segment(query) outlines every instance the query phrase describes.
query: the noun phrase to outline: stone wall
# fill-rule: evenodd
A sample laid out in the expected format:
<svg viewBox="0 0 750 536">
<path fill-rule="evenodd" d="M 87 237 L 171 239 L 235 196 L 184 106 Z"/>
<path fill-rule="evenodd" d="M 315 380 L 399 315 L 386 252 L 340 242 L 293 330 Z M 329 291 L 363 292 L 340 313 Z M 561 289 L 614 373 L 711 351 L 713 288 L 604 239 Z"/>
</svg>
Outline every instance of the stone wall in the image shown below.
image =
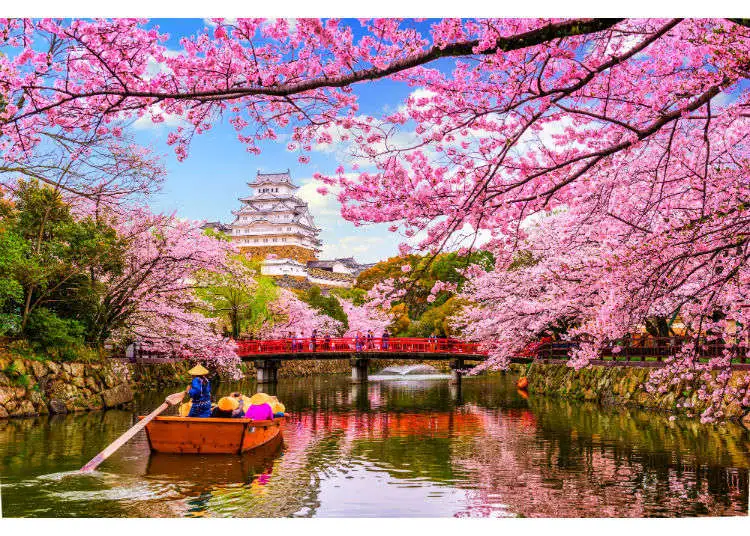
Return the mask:
<svg viewBox="0 0 750 536">
<path fill-rule="evenodd" d="M 191 365 L 185 362 L 176 363 L 134 364 L 125 361 L 111 360 L 100 363 L 65 363 L 0 357 L 0 418 L 19 417 L 96 410 L 126 405 L 133 401 L 133 391 L 138 389 L 157 390 L 173 385 L 187 386 L 191 379 L 187 371 Z M 318 374 L 350 374 L 351 368 L 348 359 L 309 361 L 284 361 L 279 371 L 279 378 L 300 377 Z M 370 369 L 374 373 L 388 366 L 413 364 L 413 361 L 374 359 L 370 361 Z M 248 377 L 255 378 L 255 371 L 252 362 L 242 363 L 242 370 Z M 426 362 L 443 372 L 448 370 L 448 361 Z"/>
<path fill-rule="evenodd" d="M 136 365 L 112 360 L 100 363 L 59 363 L 35 360 L 0 358 L 0 418 L 18 417 L 93 410 L 123 406 L 133 401 L 133 389 L 140 387 L 155 388 L 177 383 L 185 384 L 189 379 L 186 363 L 170 364 Z"/>
<path fill-rule="evenodd" d="M 653 394 L 646 392 L 645 384 L 652 370 L 650 368 L 631 366 L 590 366 L 577 371 L 564 364 L 546 364 L 534 363 L 528 367 L 524 365 L 511 365 L 512 370 L 516 373 L 527 375 L 530 392 L 596 402 L 607 405 L 623 405 L 683 414 L 692 417 L 698 417 L 706 408 L 706 404 L 698 399 L 696 391 L 688 385 L 677 384 L 664 394 Z M 721 408 L 728 420 L 740 420 L 745 413 L 738 403 L 731 403 Z M 748 371 L 734 371 L 730 385 L 734 385 L 742 375 L 748 374 Z"/>
</svg>

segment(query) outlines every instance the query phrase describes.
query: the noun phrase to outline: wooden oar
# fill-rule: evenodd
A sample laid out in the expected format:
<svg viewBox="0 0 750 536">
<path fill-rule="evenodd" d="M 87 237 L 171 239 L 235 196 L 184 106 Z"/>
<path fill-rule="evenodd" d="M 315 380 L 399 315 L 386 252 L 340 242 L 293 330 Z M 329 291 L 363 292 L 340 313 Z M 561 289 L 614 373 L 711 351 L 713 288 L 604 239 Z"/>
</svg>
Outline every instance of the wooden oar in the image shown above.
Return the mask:
<svg viewBox="0 0 750 536">
<path fill-rule="evenodd" d="M 119 437 L 80 469 L 80 472 L 91 472 L 99 465 L 147 425 L 153 419 L 161 413 L 171 405 L 176 405 L 180 403 L 185 395 L 185 391 L 166 396 L 165 402 Z"/>
</svg>

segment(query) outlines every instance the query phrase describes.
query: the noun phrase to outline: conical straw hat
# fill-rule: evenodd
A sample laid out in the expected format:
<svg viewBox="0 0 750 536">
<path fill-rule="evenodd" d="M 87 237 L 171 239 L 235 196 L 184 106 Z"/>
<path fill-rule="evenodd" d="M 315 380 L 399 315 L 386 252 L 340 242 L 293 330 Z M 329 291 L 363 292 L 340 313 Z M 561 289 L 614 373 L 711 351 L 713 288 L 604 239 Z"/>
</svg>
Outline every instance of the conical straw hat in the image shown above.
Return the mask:
<svg viewBox="0 0 750 536">
<path fill-rule="evenodd" d="M 250 399 L 250 405 L 258 405 L 266 403 L 270 404 L 271 398 L 268 394 L 264 393 L 255 393 Z"/>
<path fill-rule="evenodd" d="M 238 399 L 231 397 L 224 397 L 219 400 L 218 405 L 219 409 L 226 411 L 233 411 L 239 408 L 239 404 Z"/>
<path fill-rule="evenodd" d="M 199 364 L 194 367 L 187 372 L 190 374 L 196 376 L 200 376 L 204 375 L 209 374 L 209 371 L 201 365 Z"/>
</svg>

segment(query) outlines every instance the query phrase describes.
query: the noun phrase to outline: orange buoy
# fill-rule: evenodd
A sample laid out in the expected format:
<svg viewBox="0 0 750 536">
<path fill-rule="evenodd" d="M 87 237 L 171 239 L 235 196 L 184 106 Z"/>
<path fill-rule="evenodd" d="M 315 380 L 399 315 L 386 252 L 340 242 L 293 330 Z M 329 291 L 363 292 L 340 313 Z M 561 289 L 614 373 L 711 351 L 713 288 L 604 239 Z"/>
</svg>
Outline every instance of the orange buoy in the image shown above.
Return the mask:
<svg viewBox="0 0 750 536">
<path fill-rule="evenodd" d="M 528 380 L 525 376 L 523 377 L 522 377 L 517 381 L 517 385 L 518 389 L 525 390 L 527 389 L 528 385 Z"/>
</svg>

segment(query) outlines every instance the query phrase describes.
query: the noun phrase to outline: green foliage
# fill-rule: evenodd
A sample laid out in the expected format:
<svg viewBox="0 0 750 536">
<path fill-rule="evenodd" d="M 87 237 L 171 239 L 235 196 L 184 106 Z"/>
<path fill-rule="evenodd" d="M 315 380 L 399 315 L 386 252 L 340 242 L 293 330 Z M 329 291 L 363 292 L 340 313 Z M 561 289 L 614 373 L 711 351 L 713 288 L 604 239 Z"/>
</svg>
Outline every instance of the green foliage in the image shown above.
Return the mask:
<svg viewBox="0 0 750 536">
<path fill-rule="evenodd" d="M 60 318 L 51 311 L 45 308 L 38 308 L 31 313 L 27 326 L 27 339 L 34 345 L 46 350 L 57 348 L 63 348 L 82 344 L 84 340 L 85 327 L 76 320 Z"/>
<path fill-rule="evenodd" d="M 356 306 L 360 306 L 365 304 L 367 292 L 360 288 L 333 288 L 329 291 L 331 295 L 333 295 L 349 301 Z"/>
<path fill-rule="evenodd" d="M 456 334 L 450 326 L 450 319 L 462 308 L 462 303 L 453 295 L 443 303 L 434 307 L 428 308 L 418 321 L 411 323 L 406 331 L 407 336 L 414 337 L 428 337 L 433 334 L 443 337 L 449 337 Z"/>
<path fill-rule="evenodd" d="M 196 294 L 206 305 L 201 312 L 208 317 L 220 319 L 226 327 L 226 333 L 234 338 L 247 334 L 257 336 L 261 327 L 271 316 L 268 306 L 278 295 L 278 289 L 272 278 L 260 274 L 260 262 L 249 259 L 243 255 L 234 256 L 235 268 L 231 273 L 201 273 L 197 275 L 198 285 Z"/>
<path fill-rule="evenodd" d="M 23 387 L 27 387 L 31 384 L 30 377 L 25 373 L 21 373 L 16 366 L 15 362 L 11 362 L 2 372 L 7 376 L 10 381 L 12 385 L 17 386 Z"/>
<path fill-rule="evenodd" d="M 19 181 L 11 203 L 0 198 L 0 211 L 3 217 L 0 226 L 0 334 L 28 340 L 34 348 L 67 352 L 84 342 L 102 343 L 110 333 L 101 324 L 107 318 L 102 313 L 102 281 L 121 272 L 124 266 L 127 246 L 104 216 L 75 219 L 57 189 L 32 181 Z"/>
<path fill-rule="evenodd" d="M 456 252 L 444 253 L 435 256 L 427 255 L 412 255 L 393 257 L 377 264 L 359 275 L 354 289 L 366 292 L 376 284 L 387 279 L 408 279 L 401 287 L 406 290 L 406 295 L 391 303 L 391 311 L 396 318 L 391 326 L 392 332 L 398 336 L 428 336 L 433 333 L 440 335 L 450 335 L 449 318 L 458 312 L 461 306 L 454 301 L 447 305 L 454 294 L 446 291 L 439 292 L 432 303 L 427 300 L 436 281 L 441 281 L 455 284 L 458 292 L 462 289 L 466 279 L 460 272 L 472 264 L 478 265 L 487 272 L 494 267 L 495 258 L 491 253 L 486 251 L 478 251 L 467 255 L 460 255 Z M 403 272 L 402 266 L 408 264 L 411 269 L 408 273 Z"/>
<path fill-rule="evenodd" d="M 345 330 L 348 329 L 348 318 L 341 305 L 334 295 L 326 296 L 322 295 L 321 288 L 314 286 L 308 290 L 299 294 L 300 299 L 308 304 L 320 312 L 342 323 Z"/>
</svg>

